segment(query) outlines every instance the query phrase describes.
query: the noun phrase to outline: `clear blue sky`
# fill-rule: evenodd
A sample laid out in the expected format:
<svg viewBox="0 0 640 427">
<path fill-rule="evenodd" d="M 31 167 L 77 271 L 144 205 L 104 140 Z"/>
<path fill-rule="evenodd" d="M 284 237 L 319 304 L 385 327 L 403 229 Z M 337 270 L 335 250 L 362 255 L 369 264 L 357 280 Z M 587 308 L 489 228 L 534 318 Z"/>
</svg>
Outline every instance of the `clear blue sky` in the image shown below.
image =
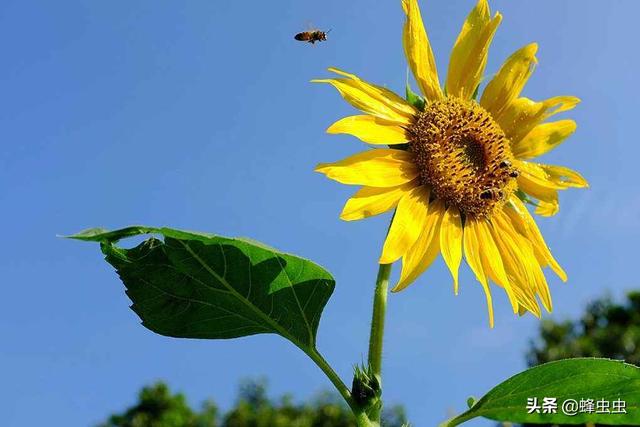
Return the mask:
<svg viewBox="0 0 640 427">
<path fill-rule="evenodd" d="M 318 369 L 291 345 L 275 336 L 257 336 L 231 341 L 178 340 L 157 336 L 141 327 L 111 267 L 103 262 L 98 246 L 54 237 L 97 225 L 112 228 L 133 224 L 164 225 L 253 238 L 312 259 L 328 268 L 339 282 L 319 328 L 319 348 L 346 379 L 364 357 L 376 261 L 389 216 L 348 224 L 337 219 L 344 201 L 354 189 L 334 183 L 312 171 L 316 162 L 336 160 L 364 148 L 354 137 L 325 135 L 327 125 L 354 111 L 328 86 L 310 84 L 309 79 L 326 76 L 325 67 L 337 66 L 399 91 L 403 89 L 406 67 L 401 48 L 402 12 L 398 1 L 341 0 L 248 2 L 188 1 L 5 1 L 0 2 L 0 140 L 0 202 L 5 231 L 0 253 L 3 292 L 0 303 L 0 400 L 4 427 L 55 425 L 88 426 L 133 402 L 139 387 L 162 378 L 197 403 L 210 395 L 227 408 L 242 377 L 268 376 L 274 396 L 288 391 L 303 399 L 331 386 Z M 557 319 L 578 315 L 589 300 L 607 293 L 618 296 L 639 285 L 636 277 L 640 208 L 638 185 L 638 18 L 640 7 L 638 0 L 567 0 L 523 1 L 495 0 L 491 5 L 505 16 L 491 50 L 488 71 L 493 72 L 510 52 L 531 41 L 540 42 L 539 65 L 524 94 L 537 99 L 560 94 L 578 95 L 584 102 L 570 115 L 580 123 L 576 135 L 544 160 L 581 170 L 593 188 L 562 193 L 560 215 L 538 221 L 552 249 L 571 277 L 566 285 L 551 277 Z M 414 426 L 431 426 L 464 407 L 468 395 L 479 395 L 525 366 L 524 353 L 540 322 L 532 317 L 512 317 L 505 296 L 496 291 L 496 329 L 489 330 L 482 291 L 465 267 L 459 297 L 453 297 L 450 279 L 441 260 L 409 290 L 390 297 L 385 357 L 385 395 L 388 402 L 404 402 Z M 441 72 L 445 73 L 449 51 L 473 0 L 429 0 L 421 3 Z M 315 46 L 294 42 L 293 35 L 310 23 L 332 31 L 328 42 Z M 489 421 L 475 421 L 469 426 L 491 426 Z"/>
</svg>

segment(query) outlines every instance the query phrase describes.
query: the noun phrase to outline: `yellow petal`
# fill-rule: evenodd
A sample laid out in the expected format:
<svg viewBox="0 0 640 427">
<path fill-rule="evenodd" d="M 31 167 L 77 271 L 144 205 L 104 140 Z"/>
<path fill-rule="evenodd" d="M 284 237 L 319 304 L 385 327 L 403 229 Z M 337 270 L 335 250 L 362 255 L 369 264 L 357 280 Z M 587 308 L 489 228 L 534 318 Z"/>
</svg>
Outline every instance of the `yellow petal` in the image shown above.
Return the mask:
<svg viewBox="0 0 640 427">
<path fill-rule="evenodd" d="M 457 296 L 459 288 L 459 268 L 462 257 L 462 242 L 463 232 L 461 218 L 459 210 L 454 207 L 449 207 L 443 215 L 439 236 L 441 252 L 446 264 L 450 270 L 454 281 L 454 292 Z"/>
<path fill-rule="evenodd" d="M 416 0 L 402 0 L 403 9 L 407 17 L 403 31 L 403 44 L 406 57 L 417 83 L 427 100 L 437 100 L 443 97 L 439 81 L 434 55 L 422 20 L 420 11 Z"/>
<path fill-rule="evenodd" d="M 336 163 L 323 163 L 318 165 L 315 170 L 324 174 L 329 178 L 344 184 L 361 185 L 376 187 L 394 187 L 411 181 L 418 176 L 418 171 L 413 161 L 413 155 L 407 151 L 391 149 L 374 149 L 351 156 Z"/>
<path fill-rule="evenodd" d="M 518 311 L 518 302 L 511 288 L 511 285 L 506 273 L 500 252 L 491 234 L 490 227 L 486 220 L 479 219 L 474 221 L 476 235 L 479 241 L 481 250 L 480 255 L 484 270 L 493 281 L 503 287 L 506 291 L 515 313 Z"/>
<path fill-rule="evenodd" d="M 567 187 L 584 188 L 589 187 L 589 185 L 585 178 L 578 172 L 566 167 L 560 166 L 539 164 L 538 166 L 545 171 L 549 180 L 557 185 Z"/>
<path fill-rule="evenodd" d="M 498 12 L 491 20 L 489 6 L 486 0 L 480 0 L 468 16 L 463 26 L 452 51 L 448 71 L 446 84 L 447 94 L 465 99 L 471 98 L 482 78 L 487 60 L 489 46 L 502 17 Z"/>
<path fill-rule="evenodd" d="M 559 211 L 559 206 L 558 193 L 556 189 L 551 188 L 540 185 L 534 181 L 529 179 L 525 176 L 520 176 L 518 179 L 519 188 L 529 195 L 537 199 L 535 213 L 541 216 L 547 217 L 556 215 Z"/>
<path fill-rule="evenodd" d="M 406 134 L 406 130 L 396 122 L 393 122 L 369 115 L 358 115 L 346 117 L 336 122 L 327 129 L 327 132 L 331 134 L 338 134 L 342 133 L 352 135 L 367 143 L 390 145 L 406 143 L 408 140 Z"/>
<path fill-rule="evenodd" d="M 563 189 L 567 187 L 562 184 L 559 184 L 552 181 L 546 171 L 541 167 L 542 165 L 534 162 L 515 160 L 514 165 L 519 171 L 521 176 L 533 181 L 537 184 L 544 187 L 554 189 Z"/>
<path fill-rule="evenodd" d="M 576 131 L 576 123 L 572 120 L 561 120 L 556 122 L 544 123 L 536 126 L 522 139 L 512 145 L 513 154 L 518 158 L 523 159 L 527 159 L 540 156 L 552 150 Z"/>
<path fill-rule="evenodd" d="M 329 70 L 346 77 L 346 78 L 312 80 L 312 82 L 324 83 L 328 83 L 332 85 L 338 90 L 345 100 L 355 107 L 362 111 L 383 119 L 399 123 L 406 124 L 410 123 L 417 110 L 403 99 L 388 89 L 375 85 L 366 82 L 353 75 L 334 68 L 329 68 Z"/>
<path fill-rule="evenodd" d="M 526 97 L 522 97 L 514 100 L 502 109 L 501 113 L 493 117 L 498 123 L 509 139 L 514 143 L 519 141 L 538 123 L 542 121 L 546 109 L 543 102 L 536 102 Z"/>
<path fill-rule="evenodd" d="M 342 212 L 340 218 L 346 221 L 358 220 L 383 213 L 395 207 L 398 203 L 401 197 L 414 186 L 417 182 L 413 181 L 400 186 L 387 188 L 369 187 L 366 186 L 357 191 L 346 203 Z"/>
<path fill-rule="evenodd" d="M 548 312 L 553 312 L 553 305 L 549 287 L 543 272 L 538 264 L 533 262 L 535 260 L 528 259 L 529 263 L 531 266 L 531 271 L 533 272 L 534 278 L 535 287 L 538 295 L 539 295 L 543 305 Z"/>
<path fill-rule="evenodd" d="M 484 91 L 480 101 L 481 105 L 494 116 L 498 116 L 502 110 L 516 98 L 518 97 L 532 72 L 534 64 L 537 63 L 536 54 L 538 46 L 535 42 L 520 49 L 514 53 L 507 59 L 498 72 L 488 84 Z"/>
<path fill-rule="evenodd" d="M 513 163 L 520 172 L 517 180 L 519 188 L 528 194 L 538 199 L 539 201 L 536 213 L 543 216 L 550 216 L 554 215 L 559 211 L 558 190 L 562 190 L 572 187 L 585 187 L 589 185 L 584 178 L 578 173 L 568 168 L 557 166 L 539 164 L 517 160 Z"/>
<path fill-rule="evenodd" d="M 505 269 L 512 285 L 512 291 L 518 302 L 520 314 L 523 308 L 539 317 L 541 313 L 535 297 L 533 285 L 537 282 L 535 269 L 540 270 L 532 245 L 525 237 L 517 232 L 504 212 L 498 211 L 493 214 L 491 219 L 492 225 L 491 231 L 502 258 Z"/>
<path fill-rule="evenodd" d="M 494 117 L 512 143 L 516 143 L 528 134 L 533 128 L 544 120 L 556 114 L 573 109 L 580 101 L 578 98 L 569 96 L 559 96 L 540 102 L 536 102 L 524 97 L 517 98 L 507 105 L 500 114 Z"/>
<path fill-rule="evenodd" d="M 548 217 L 556 215 L 559 211 L 559 202 L 557 198 L 557 192 L 554 199 L 546 201 L 542 200 L 538 200 L 535 212 L 536 214 L 541 216 Z"/>
<path fill-rule="evenodd" d="M 571 110 L 576 107 L 580 100 L 579 98 L 572 96 L 557 96 L 543 101 L 547 110 L 544 119 L 546 119 L 556 114 Z"/>
<path fill-rule="evenodd" d="M 465 257 L 470 267 L 483 288 L 486 298 L 488 308 L 490 325 L 493 329 L 494 323 L 494 316 L 491 293 L 487 279 L 487 275 L 484 270 L 481 258 L 481 253 L 483 249 L 480 245 L 480 240 L 478 236 L 477 225 L 477 221 L 468 217 L 464 227 L 463 244 Z"/>
<path fill-rule="evenodd" d="M 480 255 L 481 250 L 480 243 L 476 230 L 476 220 L 469 217 L 465 223 L 464 229 L 463 242 L 465 257 L 470 267 L 474 273 L 478 281 L 480 281 L 484 287 L 487 283 L 487 279 L 484 270 Z"/>
<path fill-rule="evenodd" d="M 402 260 L 402 269 L 400 278 L 398 282 L 391 291 L 396 292 L 403 290 L 412 283 L 428 268 L 439 253 L 439 232 L 441 221 L 445 211 L 444 204 L 440 199 L 430 205 L 424 226 L 418 239 L 412 247 L 404 256 Z"/>
<path fill-rule="evenodd" d="M 538 200 L 538 207 L 536 213 L 543 216 L 551 216 L 556 214 L 559 209 L 558 195 L 557 191 L 565 187 L 556 184 L 549 180 L 547 174 L 537 165 L 532 163 L 521 161 L 514 162 L 520 173 L 517 179 L 519 189 Z"/>
<path fill-rule="evenodd" d="M 501 239 L 508 252 L 514 255 L 513 264 L 515 271 L 514 277 L 517 277 L 516 288 L 522 291 L 522 298 L 518 297 L 527 310 L 539 317 L 541 313 L 533 292 L 537 293 L 548 311 L 552 311 L 552 302 L 547 283 L 541 268 L 548 264 L 543 256 L 543 262 L 539 262 L 537 252 L 535 237 L 529 237 L 527 233 L 518 232 L 516 225 L 510 218 L 509 212 L 512 208 L 506 208 L 493 215 L 492 220 L 497 226 L 496 240 Z"/>
<path fill-rule="evenodd" d="M 389 264 L 394 262 L 404 255 L 411 248 L 418 238 L 425 225 L 428 211 L 430 190 L 428 186 L 419 186 L 407 191 L 400 200 L 394 217 L 382 250 L 382 254 L 379 260 L 379 264 Z"/>
<path fill-rule="evenodd" d="M 513 224 L 519 231 L 523 235 L 531 242 L 536 253 L 539 262 L 541 266 L 550 265 L 552 269 L 562 281 L 567 281 L 567 275 L 553 256 L 544 239 L 534 219 L 530 214 L 523 202 L 515 196 L 510 199 L 510 208 L 503 210 L 510 218 Z"/>
</svg>

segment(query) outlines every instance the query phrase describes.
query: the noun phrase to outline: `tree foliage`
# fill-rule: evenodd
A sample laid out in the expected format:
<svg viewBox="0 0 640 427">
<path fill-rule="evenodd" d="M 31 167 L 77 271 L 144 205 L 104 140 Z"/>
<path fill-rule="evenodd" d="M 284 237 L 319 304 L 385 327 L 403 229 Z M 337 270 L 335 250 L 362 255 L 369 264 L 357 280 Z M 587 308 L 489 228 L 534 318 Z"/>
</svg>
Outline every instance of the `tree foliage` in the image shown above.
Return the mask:
<svg viewBox="0 0 640 427">
<path fill-rule="evenodd" d="M 184 395 L 180 393 L 172 394 L 166 384 L 159 382 L 152 386 L 144 387 L 139 393 L 137 403 L 123 412 L 111 415 L 107 421 L 99 425 L 99 427 L 219 427 L 217 421 L 219 414 L 217 406 L 211 401 L 205 402 L 199 411 L 194 411 L 188 404 Z"/>
<path fill-rule="evenodd" d="M 539 342 L 532 342 L 527 358 L 528 364 L 533 366 L 551 361 L 579 357 L 602 357 L 622 360 L 640 367 L 640 292 L 633 292 L 628 294 L 625 303 L 617 304 L 608 297 L 597 300 L 588 306 L 586 312 L 581 319 L 574 321 L 570 320 L 559 322 L 547 320 L 542 323 Z"/>
<path fill-rule="evenodd" d="M 265 381 L 246 381 L 241 384 L 236 404 L 227 413 L 222 413 L 213 401 L 206 401 L 199 410 L 192 409 L 188 404 L 184 395 L 180 393 L 173 394 L 165 383 L 160 382 L 144 388 L 140 391 L 137 403 L 123 412 L 111 415 L 106 422 L 102 423 L 98 427 L 357 427 L 356 423 L 350 410 L 333 394 L 325 393 L 308 403 L 296 404 L 291 396 L 286 395 L 276 400 L 269 398 Z M 396 406 L 385 412 L 382 427 L 400 427 L 406 423 L 406 417 L 402 407 Z"/>
</svg>

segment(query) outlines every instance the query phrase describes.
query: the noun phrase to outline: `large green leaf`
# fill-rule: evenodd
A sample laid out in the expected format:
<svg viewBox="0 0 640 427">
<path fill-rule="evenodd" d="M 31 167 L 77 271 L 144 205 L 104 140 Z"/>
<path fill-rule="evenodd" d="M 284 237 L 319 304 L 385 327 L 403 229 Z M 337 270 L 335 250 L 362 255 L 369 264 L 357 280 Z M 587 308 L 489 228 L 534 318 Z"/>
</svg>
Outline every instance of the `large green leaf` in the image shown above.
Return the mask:
<svg viewBox="0 0 640 427">
<path fill-rule="evenodd" d="M 454 426 L 476 417 L 484 417 L 499 421 L 521 423 L 575 424 L 595 423 L 609 425 L 640 425 L 640 368 L 618 361 L 590 358 L 577 358 L 548 363 L 527 370 L 518 374 L 497 386 L 470 407 L 468 411 L 444 423 L 443 427 Z M 557 399 L 557 413 L 545 413 L 543 408 L 537 413 L 537 406 L 541 406 L 544 398 Z M 576 402 L 578 406 L 578 413 L 574 415 L 563 414 L 563 402 Z M 583 401 L 583 410 L 590 407 L 590 398 L 594 403 L 593 413 L 580 412 L 580 402 Z M 604 412 L 606 404 L 602 403 L 600 408 L 602 413 L 597 413 L 598 401 L 609 402 L 608 413 Z M 615 401 L 624 402 L 626 413 L 621 413 L 622 404 Z M 537 399 L 537 405 L 532 404 L 528 399 Z M 529 413 L 528 407 L 534 411 Z M 618 413 L 613 413 L 616 408 Z"/>
<path fill-rule="evenodd" d="M 221 339 L 239 337 L 262 333 L 277 333 L 305 350 L 315 348 L 315 338 L 322 311 L 334 288 L 334 280 L 326 270 L 310 261 L 278 251 L 254 241 L 221 237 L 209 234 L 188 232 L 165 228 L 135 226 L 109 232 L 103 229 L 90 229 L 69 237 L 80 240 L 100 242 L 107 261 L 114 267 L 127 288 L 127 294 L 133 302 L 132 308 L 140 317 L 144 326 L 159 334 L 175 337 Z M 151 236 L 134 248 L 126 249 L 116 245 L 120 239 L 150 233 L 161 238 Z"/>
</svg>

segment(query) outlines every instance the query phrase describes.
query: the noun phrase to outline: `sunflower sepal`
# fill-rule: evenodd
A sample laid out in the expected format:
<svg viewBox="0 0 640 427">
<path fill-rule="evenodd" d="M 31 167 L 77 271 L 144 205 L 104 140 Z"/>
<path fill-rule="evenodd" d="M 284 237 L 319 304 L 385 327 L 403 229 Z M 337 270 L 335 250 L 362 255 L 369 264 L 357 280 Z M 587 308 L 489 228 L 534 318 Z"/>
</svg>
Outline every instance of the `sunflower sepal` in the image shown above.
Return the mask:
<svg viewBox="0 0 640 427">
<path fill-rule="evenodd" d="M 521 189 L 517 189 L 514 194 L 523 202 L 529 204 L 533 206 L 537 206 L 537 203 L 532 199 L 523 191 Z"/>
<path fill-rule="evenodd" d="M 481 83 L 482 82 L 478 83 L 471 97 L 472 100 L 476 101 L 478 100 L 480 85 L 481 87 Z"/>
<path fill-rule="evenodd" d="M 367 414 L 371 419 L 375 419 L 379 417 L 382 409 L 382 394 L 381 379 L 379 375 L 375 373 L 370 365 L 356 365 L 354 368 L 354 373 L 351 393 L 354 404 L 361 410 Z"/>
<path fill-rule="evenodd" d="M 421 96 L 417 93 L 412 90 L 410 85 L 408 81 L 407 81 L 405 89 L 405 97 L 408 103 L 416 108 L 420 111 L 424 111 L 426 104 L 426 100 Z"/>
<path fill-rule="evenodd" d="M 530 206 L 535 209 L 535 213 L 541 216 L 554 216 L 557 210 L 552 213 L 547 214 L 543 211 L 545 206 L 538 200 L 532 198 L 520 189 L 515 192 L 516 197 L 524 203 Z M 511 203 L 508 204 L 512 205 Z"/>
</svg>

